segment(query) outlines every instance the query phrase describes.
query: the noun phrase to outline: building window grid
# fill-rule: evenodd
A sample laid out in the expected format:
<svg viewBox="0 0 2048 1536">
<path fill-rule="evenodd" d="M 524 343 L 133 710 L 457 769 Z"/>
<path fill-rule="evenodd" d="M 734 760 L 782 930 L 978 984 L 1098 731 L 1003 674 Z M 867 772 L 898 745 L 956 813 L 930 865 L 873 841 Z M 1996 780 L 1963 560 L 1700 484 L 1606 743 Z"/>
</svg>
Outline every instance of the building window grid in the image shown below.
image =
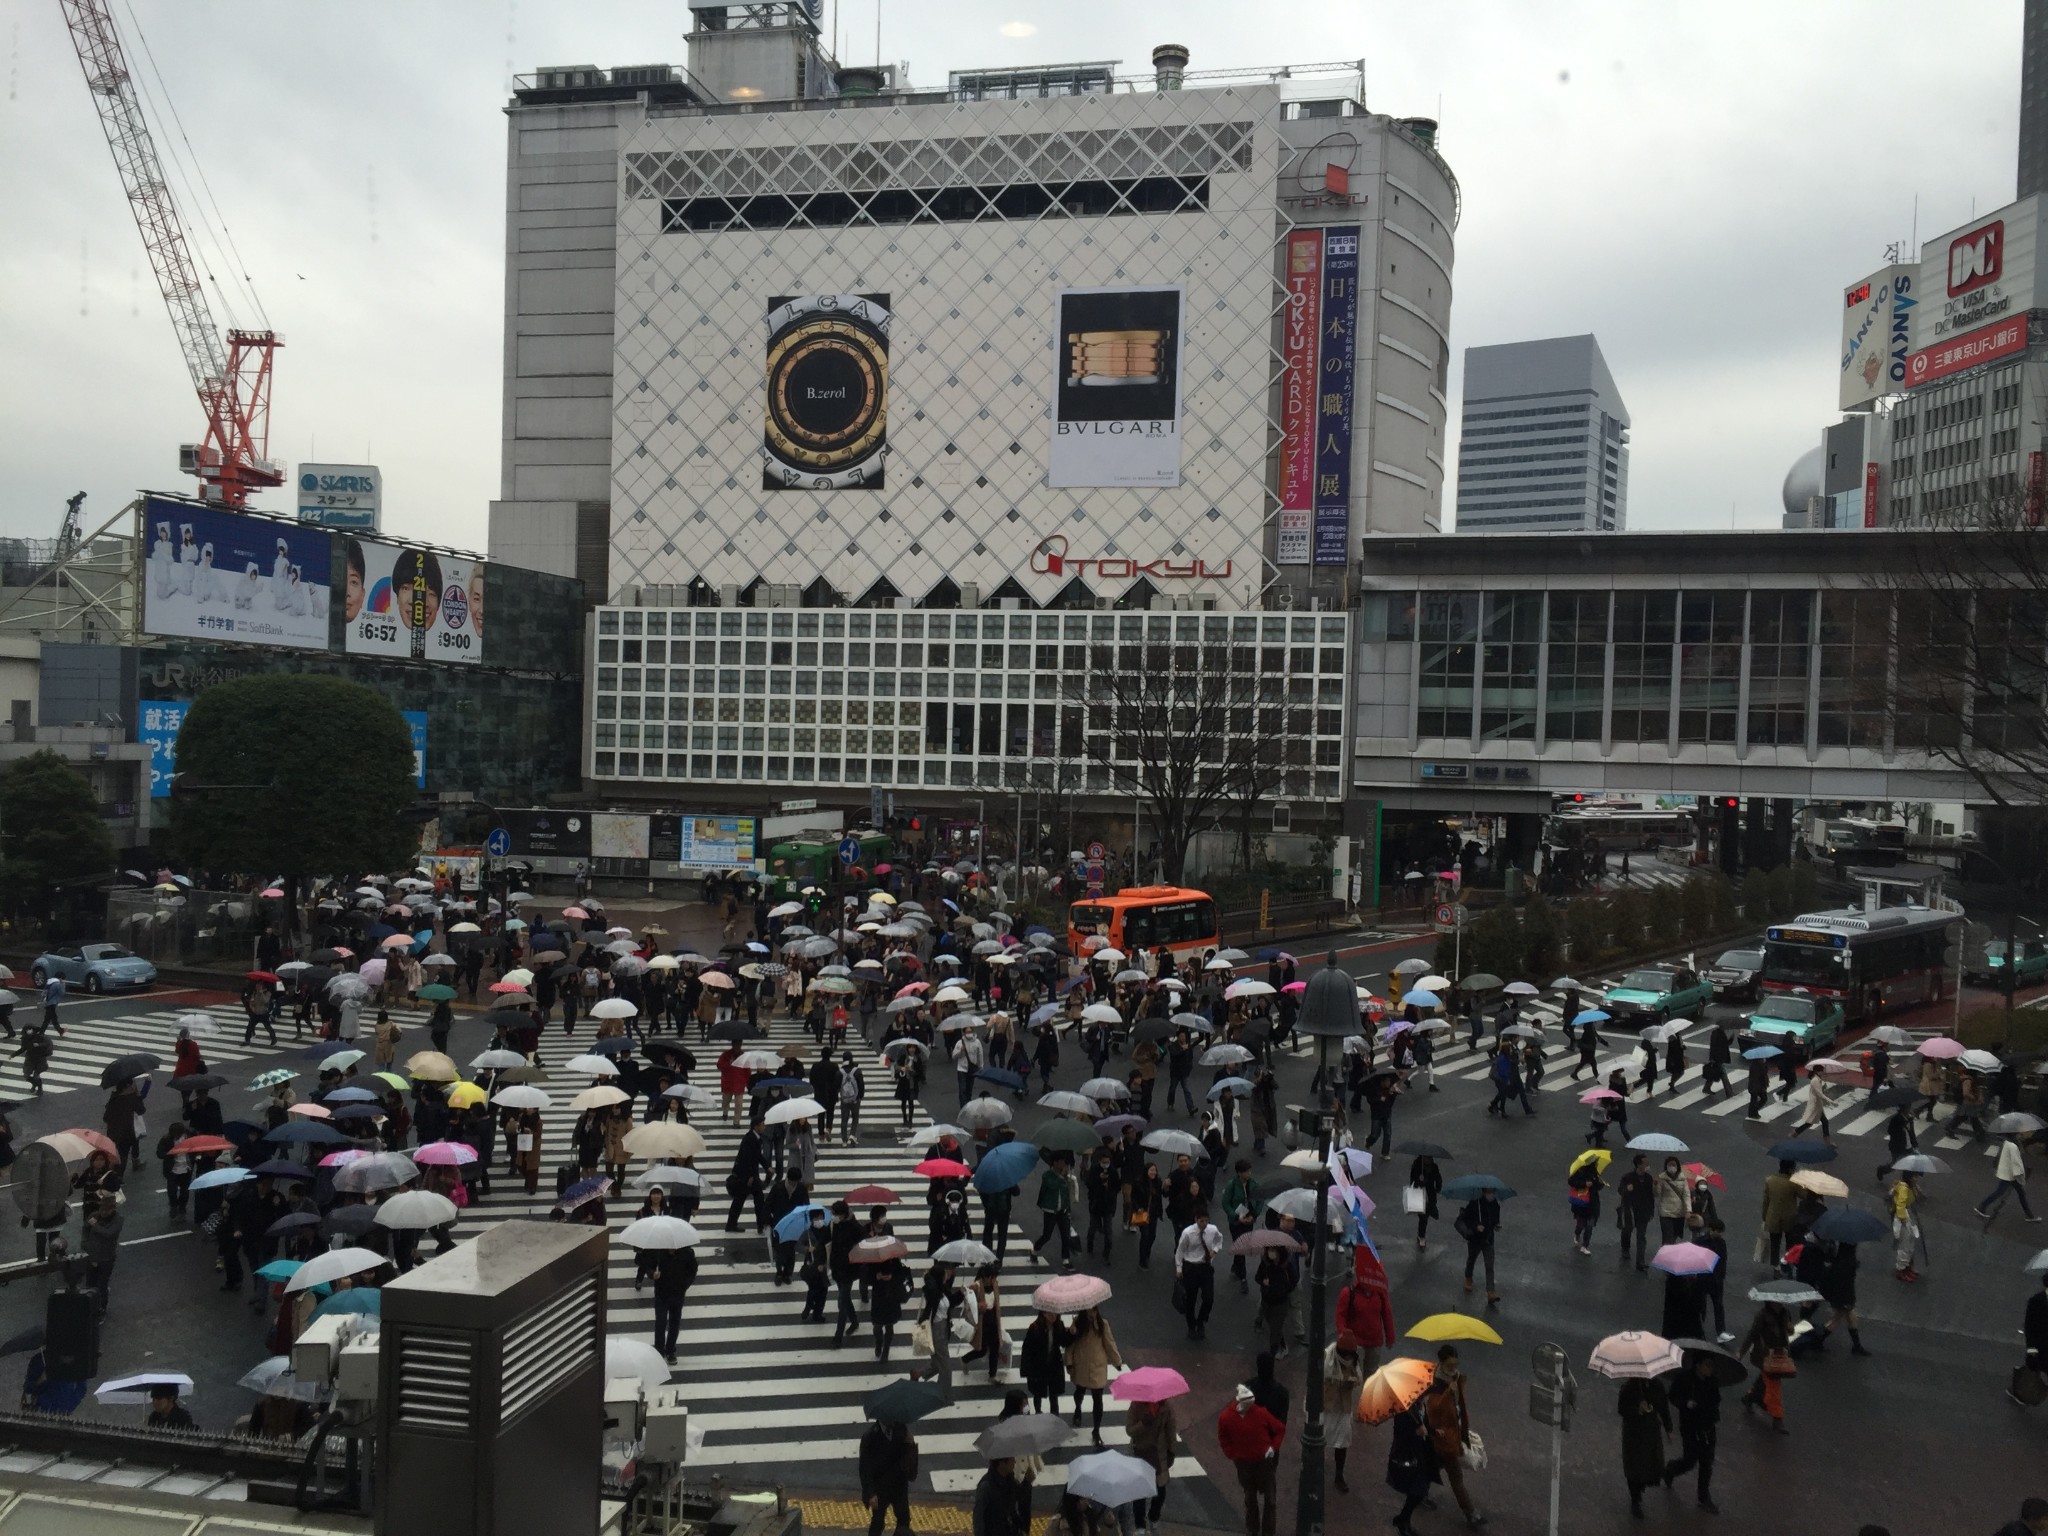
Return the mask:
<svg viewBox="0 0 2048 1536">
<path fill-rule="evenodd" d="M 1608 643 L 1610 594 L 1604 591 L 1552 591 L 1549 598 L 1546 632 L 1548 654 L 1546 662 L 1545 731 L 1546 741 L 1597 742 L 1601 741 L 1606 648 Z"/>
<path fill-rule="evenodd" d="M 1613 624 L 1614 639 L 1612 733 L 1615 743 L 1655 743 L 1668 741 L 1672 685 L 1672 646 L 1676 625 L 1677 592 L 1669 591 L 1628 591 L 1615 594 Z"/>
<path fill-rule="evenodd" d="M 1543 628 L 1543 594 L 1539 591 L 1487 593 L 1481 648 L 1480 735 L 1482 740 L 1533 740 L 1536 734 L 1538 661 Z"/>
<path fill-rule="evenodd" d="M 1750 601 L 1750 648 L 1747 735 L 1748 746 L 1803 747 L 1806 739 L 1808 694 L 1812 660 L 1814 592 L 1804 591 L 1753 591 Z"/>
<path fill-rule="evenodd" d="M 1679 636 L 1679 698 L 1678 741 L 1734 744 L 1737 739 L 1746 592 L 1742 590 L 1686 592 L 1681 597 Z"/>
</svg>

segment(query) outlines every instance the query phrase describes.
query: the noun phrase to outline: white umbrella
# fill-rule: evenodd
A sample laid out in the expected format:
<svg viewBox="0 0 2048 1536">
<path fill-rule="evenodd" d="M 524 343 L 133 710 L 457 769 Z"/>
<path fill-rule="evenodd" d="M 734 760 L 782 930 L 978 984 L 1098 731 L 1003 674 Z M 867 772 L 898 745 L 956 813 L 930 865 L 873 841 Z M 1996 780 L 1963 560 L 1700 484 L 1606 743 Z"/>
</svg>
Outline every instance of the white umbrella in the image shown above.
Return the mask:
<svg viewBox="0 0 2048 1536">
<path fill-rule="evenodd" d="M 1154 1469 L 1150 1462 L 1121 1452 L 1104 1451 L 1074 1458 L 1067 1467 L 1066 1487 L 1069 1492 L 1112 1509 L 1154 1497 L 1157 1485 Z"/>
<path fill-rule="evenodd" d="M 1273 995 L 1276 990 L 1272 985 L 1262 980 L 1247 978 L 1232 982 L 1225 990 L 1226 999 L 1234 1000 L 1239 998 L 1265 996 Z"/>
<path fill-rule="evenodd" d="M 518 1052 L 502 1049 L 484 1051 L 469 1064 L 474 1071 L 488 1071 L 507 1070 L 527 1065 L 526 1058 Z"/>
<path fill-rule="evenodd" d="M 344 1193 L 372 1193 L 386 1189 L 396 1189 L 421 1177 L 419 1170 L 409 1157 L 394 1152 L 383 1152 L 360 1158 L 336 1169 L 333 1188 Z"/>
<path fill-rule="evenodd" d="M 1070 1091 L 1056 1090 L 1043 1095 L 1036 1101 L 1039 1107 L 1059 1112 L 1070 1112 L 1094 1116 L 1100 1114 L 1100 1107 L 1094 1100 Z"/>
<path fill-rule="evenodd" d="M 715 1106 L 718 1102 L 717 1096 L 703 1086 L 687 1083 L 678 1083 L 663 1091 L 663 1097 L 678 1100 L 688 1108 L 707 1109 Z"/>
<path fill-rule="evenodd" d="M 1083 1009 L 1081 1017 L 1084 1022 L 1096 1023 L 1117 1024 L 1122 1022 L 1122 1014 L 1118 1009 L 1108 1003 L 1093 1003 Z"/>
<path fill-rule="evenodd" d="M 670 1369 L 663 1357 L 649 1344 L 636 1340 L 612 1337 L 605 1341 L 605 1379 L 610 1380 L 626 1378 L 636 1379 L 645 1387 L 661 1387 L 669 1381 Z"/>
<path fill-rule="evenodd" d="M 104 1405 L 141 1405 L 150 1401 L 150 1389 L 166 1387 L 185 1395 L 193 1391 L 193 1381 L 187 1374 L 165 1371 L 147 1371 L 105 1382 L 94 1391 L 95 1399 Z"/>
<path fill-rule="evenodd" d="M 524 988 L 531 986 L 535 979 L 534 973 L 530 969 L 523 967 L 517 967 L 505 972 L 499 979 L 504 982 Z"/>
<path fill-rule="evenodd" d="M 569 1108 L 579 1111 L 607 1108 L 628 1101 L 630 1096 L 617 1087 L 606 1084 L 591 1087 L 577 1094 L 570 1100 Z"/>
<path fill-rule="evenodd" d="M 553 1101 L 550 1095 L 534 1085 L 519 1084 L 500 1089 L 492 1097 L 492 1102 L 502 1107 L 518 1109 L 544 1109 L 552 1107 Z"/>
<path fill-rule="evenodd" d="M 680 1218 L 666 1215 L 639 1217 L 618 1232 L 617 1241 L 627 1246 L 644 1250 L 678 1250 L 696 1246 L 700 1240 L 699 1233 L 690 1223 Z M 650 1169 L 648 1175 L 662 1170 Z M 672 1172 L 692 1172 L 678 1169 Z"/>
<path fill-rule="evenodd" d="M 1683 1363 L 1683 1353 L 1678 1346 L 1658 1335 L 1645 1331 L 1627 1330 L 1602 1340 L 1593 1350 L 1589 1363 L 1592 1369 L 1613 1379 L 1649 1379 L 1679 1368 Z"/>
<path fill-rule="evenodd" d="M 1223 1043 L 1211 1047 L 1198 1058 L 1198 1064 L 1207 1067 L 1239 1065 L 1254 1060 L 1254 1053 L 1242 1046 L 1232 1043 Z"/>
<path fill-rule="evenodd" d="M 1206 1150 L 1197 1138 L 1187 1133 L 1169 1129 L 1161 1129 L 1150 1132 L 1141 1139 L 1141 1144 L 1145 1149 L 1175 1154 L 1185 1154 L 1198 1159 L 1207 1156 Z"/>
<path fill-rule="evenodd" d="M 972 1134 L 962 1125 L 947 1123 L 938 1123 L 924 1128 L 914 1134 L 906 1143 L 906 1147 L 920 1150 L 935 1145 L 941 1140 L 949 1137 L 959 1140 L 969 1138 Z"/>
<path fill-rule="evenodd" d="M 941 1246 L 931 1256 L 931 1262 L 974 1266 L 978 1267 L 998 1262 L 997 1257 L 993 1251 L 979 1242 L 971 1239 L 957 1239 Z"/>
<path fill-rule="evenodd" d="M 423 967 L 432 968 L 451 967 L 459 964 L 457 958 L 451 954 L 436 952 L 421 957 L 419 962 Z"/>
<path fill-rule="evenodd" d="M 1503 989 L 1504 995 L 1523 997 L 1532 997 L 1539 994 L 1539 989 L 1530 983 L 1518 980 L 1508 983 Z"/>
<path fill-rule="evenodd" d="M 656 1164 L 646 1169 L 629 1182 L 633 1187 L 645 1189 L 659 1186 L 700 1188 L 703 1175 L 697 1170 L 673 1164 Z"/>
<path fill-rule="evenodd" d="M 590 1016 L 599 1019 L 627 1019 L 636 1017 L 638 1013 L 637 1007 L 627 999 L 616 997 L 607 997 L 596 1002 L 590 1010 Z"/>
<path fill-rule="evenodd" d="M 1131 1091 L 1127 1084 L 1114 1079 L 1102 1077 L 1089 1079 L 1082 1084 L 1079 1092 L 1085 1097 L 1099 1102 L 1107 1100 L 1122 1100 L 1131 1097 Z"/>
<path fill-rule="evenodd" d="M 570 1058 L 562 1064 L 561 1071 L 574 1075 L 610 1078 L 618 1077 L 620 1073 L 618 1066 L 609 1058 L 593 1054 L 584 1054 Z"/>
<path fill-rule="evenodd" d="M 980 1129 L 1009 1123 L 1013 1117 L 1009 1106 L 992 1096 L 981 1096 L 960 1107 L 958 1112 L 962 1123 L 971 1128 Z"/>
<path fill-rule="evenodd" d="M 814 1098 L 802 1096 L 780 1102 L 770 1107 L 763 1116 L 765 1124 L 780 1124 L 822 1116 L 825 1107 Z"/>
<path fill-rule="evenodd" d="M 427 1230 L 456 1220 L 459 1209 L 446 1196 L 428 1190 L 405 1190 L 380 1203 L 376 1209 L 375 1221 L 377 1225 L 400 1230 Z"/>
<path fill-rule="evenodd" d="M 374 1270 L 389 1262 L 384 1256 L 368 1249 L 357 1247 L 344 1247 L 324 1251 L 302 1264 L 286 1284 L 286 1293 L 296 1293 L 324 1283 Z"/>
<path fill-rule="evenodd" d="M 629 1155 L 642 1158 L 687 1158 L 703 1156 L 707 1150 L 703 1135 L 690 1126 L 674 1122 L 657 1121 L 642 1124 L 626 1134 L 623 1144 Z"/>
<path fill-rule="evenodd" d="M 212 1016 L 204 1012 L 188 1011 L 178 1015 L 175 1021 L 177 1027 L 190 1033 L 194 1038 L 216 1035 L 218 1027 Z"/>
</svg>

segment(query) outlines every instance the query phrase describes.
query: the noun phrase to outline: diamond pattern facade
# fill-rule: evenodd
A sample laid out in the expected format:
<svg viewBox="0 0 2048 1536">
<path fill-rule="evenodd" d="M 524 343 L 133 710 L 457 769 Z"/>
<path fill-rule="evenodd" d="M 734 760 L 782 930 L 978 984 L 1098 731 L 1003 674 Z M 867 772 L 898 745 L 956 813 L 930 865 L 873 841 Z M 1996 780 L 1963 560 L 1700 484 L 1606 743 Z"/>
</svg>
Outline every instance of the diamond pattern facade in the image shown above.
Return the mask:
<svg viewBox="0 0 2048 1536">
<path fill-rule="evenodd" d="M 1266 583 L 1262 552 L 1269 513 L 1269 363 L 1273 330 L 1278 94 L 1270 85 L 1245 89 L 651 117 L 621 149 L 614 358 L 611 589 L 825 582 L 849 601 L 881 581 L 918 602 L 944 579 L 1048 602 L 1070 579 L 1033 554 L 1047 537 L 1063 536 L 1069 560 L 1200 562 L 1207 575 L 1158 581 L 1161 590 L 1252 608 Z M 1173 488 L 1050 490 L 1045 483 L 1057 346 L 1054 305 L 1060 287 L 1183 284 L 1182 482 Z M 771 296 L 886 292 L 891 310 L 887 488 L 763 493 L 760 470 L 764 315 Z M 734 211 L 719 229 L 676 227 L 679 208 L 723 199 Z M 1070 213 L 1079 186 L 1088 186 L 1087 212 Z M 1112 597 L 1130 581 L 1093 582 Z M 1044 189 L 1020 203 L 1004 189 Z"/>
</svg>

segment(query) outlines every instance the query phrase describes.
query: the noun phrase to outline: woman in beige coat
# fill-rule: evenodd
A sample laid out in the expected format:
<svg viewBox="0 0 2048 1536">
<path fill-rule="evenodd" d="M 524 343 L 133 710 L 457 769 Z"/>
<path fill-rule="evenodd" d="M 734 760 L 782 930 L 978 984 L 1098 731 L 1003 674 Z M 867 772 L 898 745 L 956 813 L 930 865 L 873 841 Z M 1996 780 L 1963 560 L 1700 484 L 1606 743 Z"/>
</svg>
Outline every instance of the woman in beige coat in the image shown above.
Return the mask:
<svg viewBox="0 0 2048 1536">
<path fill-rule="evenodd" d="M 1105 1390 L 1108 1384 L 1108 1368 L 1112 1365 L 1122 1367 L 1123 1361 L 1108 1323 L 1094 1307 L 1075 1316 L 1073 1336 L 1065 1352 L 1067 1372 L 1074 1391 L 1073 1423 L 1078 1429 L 1084 1392 L 1093 1396 L 1093 1442 L 1102 1445 L 1101 1429 Z"/>
</svg>

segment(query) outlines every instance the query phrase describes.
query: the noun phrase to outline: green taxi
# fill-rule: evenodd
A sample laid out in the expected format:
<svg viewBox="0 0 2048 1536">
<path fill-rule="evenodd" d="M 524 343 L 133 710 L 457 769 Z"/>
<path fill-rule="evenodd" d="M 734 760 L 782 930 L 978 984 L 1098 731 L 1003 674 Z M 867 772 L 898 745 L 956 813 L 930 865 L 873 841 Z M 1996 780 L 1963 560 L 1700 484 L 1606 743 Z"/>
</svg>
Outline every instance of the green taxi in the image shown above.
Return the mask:
<svg viewBox="0 0 2048 1536">
<path fill-rule="evenodd" d="M 1797 1044 L 1810 1056 L 1822 1054 L 1838 1037 L 1846 1020 L 1844 1010 L 1838 1003 L 1816 997 L 1802 989 L 1785 992 L 1766 992 L 1747 1020 L 1740 1039 L 1744 1048 L 1768 1043 L 1785 1048 Z"/>
</svg>

